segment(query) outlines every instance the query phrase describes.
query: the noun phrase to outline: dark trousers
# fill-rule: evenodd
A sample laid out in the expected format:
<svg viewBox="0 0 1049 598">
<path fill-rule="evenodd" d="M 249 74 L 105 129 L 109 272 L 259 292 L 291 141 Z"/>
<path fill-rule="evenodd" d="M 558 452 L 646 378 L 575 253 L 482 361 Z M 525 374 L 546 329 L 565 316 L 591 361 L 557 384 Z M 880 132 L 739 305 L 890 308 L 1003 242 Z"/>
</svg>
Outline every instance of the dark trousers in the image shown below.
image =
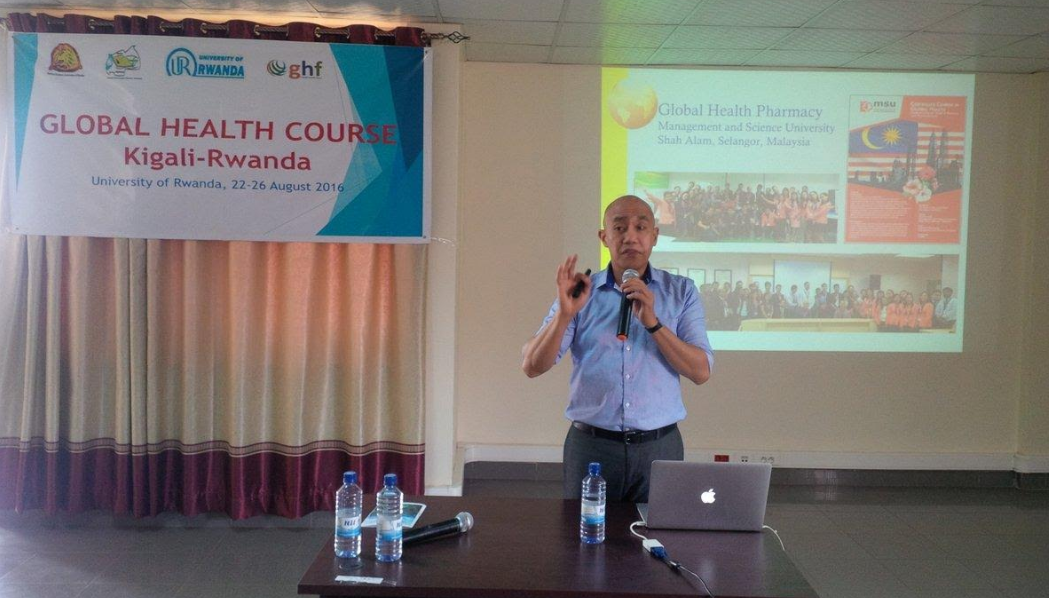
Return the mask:
<svg viewBox="0 0 1049 598">
<path fill-rule="evenodd" d="M 564 445 L 563 458 L 564 481 L 563 486 L 563 496 L 567 499 L 580 499 L 582 479 L 588 475 L 589 462 L 601 462 L 602 477 L 606 480 L 606 494 L 608 502 L 648 502 L 648 497 L 651 462 L 655 460 L 683 460 L 684 454 L 682 437 L 678 429 L 656 440 L 638 444 L 631 444 L 592 436 L 570 426 Z"/>
</svg>

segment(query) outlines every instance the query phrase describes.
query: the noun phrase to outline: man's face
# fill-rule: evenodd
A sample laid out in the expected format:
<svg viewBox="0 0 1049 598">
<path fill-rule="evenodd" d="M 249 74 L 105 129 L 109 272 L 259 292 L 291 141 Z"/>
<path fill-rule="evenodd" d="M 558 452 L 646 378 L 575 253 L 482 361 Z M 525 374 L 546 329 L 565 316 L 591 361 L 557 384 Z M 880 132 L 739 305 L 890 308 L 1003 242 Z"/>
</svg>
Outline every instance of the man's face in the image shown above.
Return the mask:
<svg viewBox="0 0 1049 598">
<path fill-rule="evenodd" d="M 613 266 L 619 276 L 628 268 L 643 272 L 648 263 L 652 250 L 656 243 L 659 229 L 655 227 L 652 211 L 644 201 L 636 198 L 620 198 L 613 202 L 606 211 L 604 223 L 605 228 L 598 233 L 603 244 L 609 249 Z"/>
<path fill-rule="evenodd" d="M 810 290 L 810 283 L 806 282 L 805 281 L 804 286 L 805 290 Z"/>
<path fill-rule="evenodd" d="M 948 288 L 943 289 L 943 297 L 947 299 L 950 299 L 953 295 L 953 290 Z"/>
</svg>

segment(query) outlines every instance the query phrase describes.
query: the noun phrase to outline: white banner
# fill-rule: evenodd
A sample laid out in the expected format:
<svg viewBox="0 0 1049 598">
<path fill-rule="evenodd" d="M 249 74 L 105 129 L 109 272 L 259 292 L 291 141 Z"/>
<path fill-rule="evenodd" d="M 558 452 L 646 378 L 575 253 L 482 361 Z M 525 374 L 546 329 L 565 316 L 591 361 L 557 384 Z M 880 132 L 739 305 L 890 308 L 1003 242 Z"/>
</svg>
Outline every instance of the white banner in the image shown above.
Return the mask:
<svg viewBox="0 0 1049 598">
<path fill-rule="evenodd" d="M 291 241 L 426 242 L 429 234 L 429 148 L 430 54 L 426 48 L 173 37 L 14 33 L 9 39 L 9 121 L 4 179 L 6 228 L 13 233 L 110 237 Z"/>
</svg>

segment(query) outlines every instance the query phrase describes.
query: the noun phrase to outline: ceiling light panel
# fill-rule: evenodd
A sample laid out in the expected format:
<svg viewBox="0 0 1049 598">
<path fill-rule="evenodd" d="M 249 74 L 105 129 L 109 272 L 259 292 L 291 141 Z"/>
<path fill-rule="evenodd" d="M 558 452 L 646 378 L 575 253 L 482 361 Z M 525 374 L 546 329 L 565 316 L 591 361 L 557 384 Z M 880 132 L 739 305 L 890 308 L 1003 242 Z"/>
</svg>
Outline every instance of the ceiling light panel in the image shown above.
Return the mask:
<svg viewBox="0 0 1049 598">
<path fill-rule="evenodd" d="M 699 3 L 699 0 L 639 0 L 570 0 L 564 18 L 565 22 L 609 23 L 648 24 L 679 24 L 690 15 Z"/>
</svg>

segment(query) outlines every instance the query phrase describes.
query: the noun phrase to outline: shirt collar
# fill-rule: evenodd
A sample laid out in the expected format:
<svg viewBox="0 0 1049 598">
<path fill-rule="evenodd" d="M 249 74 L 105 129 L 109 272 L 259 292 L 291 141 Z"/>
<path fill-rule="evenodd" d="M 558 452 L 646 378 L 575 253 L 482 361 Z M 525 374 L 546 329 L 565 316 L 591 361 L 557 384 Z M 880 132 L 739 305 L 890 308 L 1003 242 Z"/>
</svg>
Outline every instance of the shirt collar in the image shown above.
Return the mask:
<svg viewBox="0 0 1049 598">
<path fill-rule="evenodd" d="M 616 283 L 611 261 L 605 269 L 597 277 L 603 276 L 605 280 L 595 279 L 595 287 L 602 287 L 614 288 Z M 662 272 L 657 270 L 649 263 L 641 277 L 646 285 L 651 285 L 654 279 L 653 271 L 657 272 L 655 280 L 658 282 L 658 277 Z"/>
</svg>

